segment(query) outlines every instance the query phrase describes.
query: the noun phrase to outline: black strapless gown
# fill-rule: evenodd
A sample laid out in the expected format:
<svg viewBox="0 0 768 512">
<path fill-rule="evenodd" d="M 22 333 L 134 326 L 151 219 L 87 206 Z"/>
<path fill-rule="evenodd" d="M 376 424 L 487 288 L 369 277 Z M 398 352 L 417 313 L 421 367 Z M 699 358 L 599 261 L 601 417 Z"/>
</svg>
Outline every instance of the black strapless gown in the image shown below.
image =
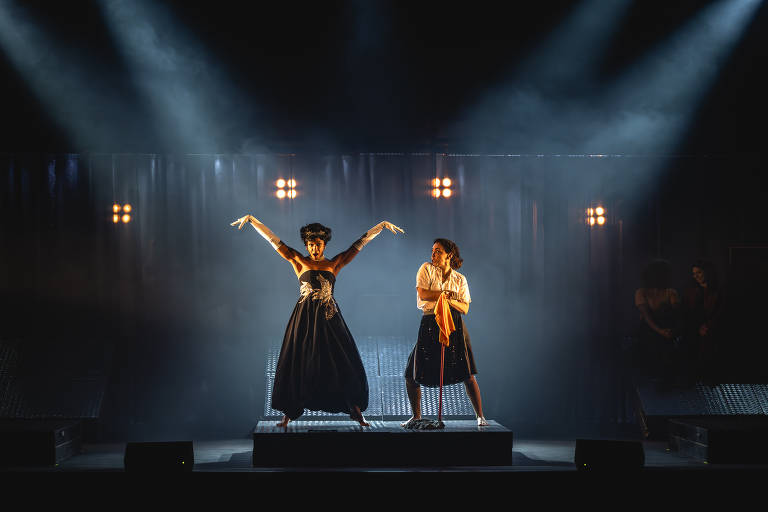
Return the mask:
<svg viewBox="0 0 768 512">
<path fill-rule="evenodd" d="M 281 411 L 293 421 L 301 416 L 305 409 L 335 413 L 348 412 L 356 405 L 364 412 L 368 407 L 369 393 L 367 378 L 359 352 L 333 295 L 335 276 L 331 271 L 307 270 L 299 277 L 301 294 L 287 325 L 277 365 L 273 388 L 271 405 L 273 409 Z"/>
</svg>

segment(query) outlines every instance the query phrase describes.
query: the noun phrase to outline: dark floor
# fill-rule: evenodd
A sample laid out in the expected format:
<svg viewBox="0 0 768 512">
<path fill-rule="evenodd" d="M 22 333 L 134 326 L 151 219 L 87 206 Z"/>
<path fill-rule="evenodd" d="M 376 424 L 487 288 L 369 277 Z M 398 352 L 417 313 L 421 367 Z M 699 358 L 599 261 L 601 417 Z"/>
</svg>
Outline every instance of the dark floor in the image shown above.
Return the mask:
<svg viewBox="0 0 768 512">
<path fill-rule="evenodd" d="M 252 466 L 253 439 L 249 438 L 200 441 L 194 441 L 194 472 L 247 472 L 251 473 L 276 472 L 409 472 L 575 472 L 574 458 L 576 439 L 513 439 L 512 465 L 504 466 L 470 467 L 435 467 L 423 466 L 396 468 L 324 468 L 320 467 L 306 468 L 287 467 L 281 468 L 261 468 Z M 62 462 L 55 467 L 8 468 L 4 471 L 33 472 L 122 472 L 126 443 L 109 443 L 91 444 L 85 443 L 80 453 Z M 643 441 L 645 456 L 644 470 L 673 470 L 708 471 L 730 469 L 768 470 L 768 465 L 718 465 L 682 456 L 670 450 L 666 441 Z M 350 430 L 350 435 L 357 435 L 354 431 L 361 429 L 354 421 L 337 421 L 339 430 Z M 300 431 L 306 426 L 297 423 L 291 424 L 291 430 Z M 266 426 L 257 426 L 257 430 L 265 430 Z"/>
</svg>

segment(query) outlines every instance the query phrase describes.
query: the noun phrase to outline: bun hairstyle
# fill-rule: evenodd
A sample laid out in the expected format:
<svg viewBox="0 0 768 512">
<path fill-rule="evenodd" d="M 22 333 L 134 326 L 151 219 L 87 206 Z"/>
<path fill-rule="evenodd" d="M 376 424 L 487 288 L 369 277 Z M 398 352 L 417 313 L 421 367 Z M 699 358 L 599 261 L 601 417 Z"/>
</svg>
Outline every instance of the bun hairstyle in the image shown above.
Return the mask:
<svg viewBox="0 0 768 512">
<path fill-rule="evenodd" d="M 331 239 L 332 230 L 329 228 L 319 223 L 311 223 L 300 228 L 300 235 L 305 246 L 306 246 L 309 240 L 319 239 L 323 240 L 327 244 Z"/>
<path fill-rule="evenodd" d="M 441 238 L 436 238 L 433 243 L 439 243 L 446 252 L 451 255 L 450 264 L 451 268 L 455 270 L 459 269 L 462 266 L 463 260 L 460 256 L 459 249 L 457 245 L 452 241 L 447 239 Z"/>
</svg>

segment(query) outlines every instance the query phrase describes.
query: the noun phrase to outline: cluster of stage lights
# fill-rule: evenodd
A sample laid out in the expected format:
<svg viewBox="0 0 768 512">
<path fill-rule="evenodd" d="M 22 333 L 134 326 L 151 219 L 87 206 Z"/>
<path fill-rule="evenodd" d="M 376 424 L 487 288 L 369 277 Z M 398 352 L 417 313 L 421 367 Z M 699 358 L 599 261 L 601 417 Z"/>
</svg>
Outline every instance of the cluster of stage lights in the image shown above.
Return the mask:
<svg viewBox="0 0 768 512">
<path fill-rule="evenodd" d="M 605 225 L 606 221 L 606 212 L 605 208 L 601 206 L 598 206 L 594 208 L 589 208 L 586 210 L 587 216 L 586 221 L 590 227 L 596 225 L 601 226 Z"/>
<path fill-rule="evenodd" d="M 121 205 L 115 202 L 112 207 L 113 215 L 112 220 L 115 225 L 121 222 L 121 221 L 126 224 L 131 221 L 131 217 L 130 213 L 133 211 L 133 207 L 129 204 Z"/>
<path fill-rule="evenodd" d="M 275 194 L 279 199 L 289 198 L 290 199 L 294 199 L 297 195 L 296 187 L 297 183 L 294 179 L 289 179 L 287 180 L 280 178 L 275 183 L 277 190 Z"/>
<path fill-rule="evenodd" d="M 432 196 L 437 199 L 441 197 L 448 198 L 452 196 L 452 189 L 450 188 L 452 184 L 452 180 L 447 177 L 441 178 L 434 178 L 432 181 L 433 190 L 432 188 Z"/>
</svg>

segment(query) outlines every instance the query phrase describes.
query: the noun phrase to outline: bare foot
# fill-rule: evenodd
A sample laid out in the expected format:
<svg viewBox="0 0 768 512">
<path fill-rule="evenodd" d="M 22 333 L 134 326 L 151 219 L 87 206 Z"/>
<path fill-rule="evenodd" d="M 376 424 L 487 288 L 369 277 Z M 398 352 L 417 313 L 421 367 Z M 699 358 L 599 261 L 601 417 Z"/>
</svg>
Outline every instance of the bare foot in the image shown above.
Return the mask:
<svg viewBox="0 0 768 512">
<path fill-rule="evenodd" d="M 401 427 L 407 428 L 414 422 L 421 419 L 421 417 L 417 417 L 413 416 L 412 417 L 407 420 L 407 421 L 400 424 Z"/>
<path fill-rule="evenodd" d="M 277 427 L 286 427 L 291 420 L 290 419 L 288 416 L 284 415 L 282 419 L 279 423 L 276 424 Z"/>
<path fill-rule="evenodd" d="M 349 418 L 359 422 L 358 423 L 362 426 L 370 426 L 370 423 L 367 422 L 364 417 L 358 406 L 354 406 Z"/>
<path fill-rule="evenodd" d="M 488 422 L 487 421 L 484 417 L 480 416 L 478 417 L 477 418 L 477 425 L 480 427 L 488 426 Z"/>
</svg>

